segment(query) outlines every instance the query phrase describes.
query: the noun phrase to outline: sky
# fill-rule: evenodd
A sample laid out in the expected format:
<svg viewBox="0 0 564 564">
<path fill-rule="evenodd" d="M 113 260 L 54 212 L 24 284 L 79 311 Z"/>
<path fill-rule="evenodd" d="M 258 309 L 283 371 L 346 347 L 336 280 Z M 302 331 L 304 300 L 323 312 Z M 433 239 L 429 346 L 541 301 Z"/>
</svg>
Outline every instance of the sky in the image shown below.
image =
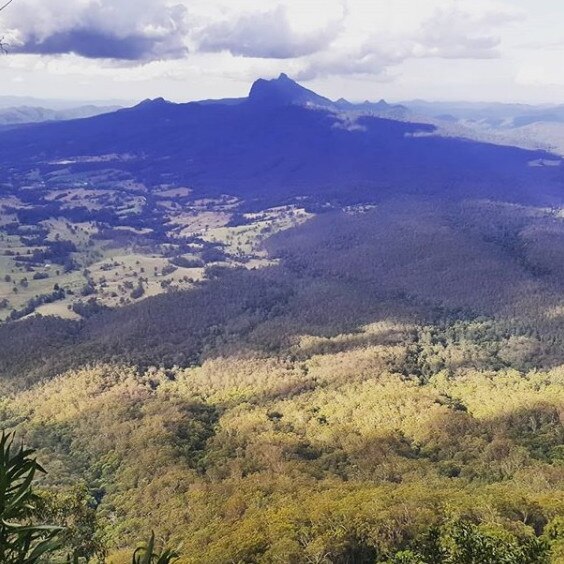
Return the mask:
<svg viewBox="0 0 564 564">
<path fill-rule="evenodd" d="M 165 98 L 176 101 L 245 96 L 255 78 L 272 78 L 283 72 L 321 94 L 334 99 L 344 97 L 352 101 L 387 99 L 391 101 L 418 99 L 550 103 L 564 103 L 564 2 L 558 0 L 49 0 L 13 0 L 0 14 L 0 33 L 8 53 L 0 56 L 0 95 L 87 100 Z"/>
</svg>

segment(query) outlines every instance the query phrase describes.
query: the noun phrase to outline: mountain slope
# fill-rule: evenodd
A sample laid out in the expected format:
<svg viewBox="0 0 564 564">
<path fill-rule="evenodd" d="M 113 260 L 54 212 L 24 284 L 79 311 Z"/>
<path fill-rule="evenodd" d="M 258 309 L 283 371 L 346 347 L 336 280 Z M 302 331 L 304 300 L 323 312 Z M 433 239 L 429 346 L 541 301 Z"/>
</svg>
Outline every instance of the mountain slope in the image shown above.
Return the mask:
<svg viewBox="0 0 564 564">
<path fill-rule="evenodd" d="M 321 96 L 310 90 L 303 87 L 289 78 L 286 74 L 283 73 L 276 79 L 269 80 L 259 79 L 255 81 L 251 88 L 248 99 L 251 102 L 256 104 L 277 105 L 298 105 L 323 108 L 330 108 L 334 107 L 333 102 L 327 98 Z"/>
<path fill-rule="evenodd" d="M 297 85 L 285 76 L 273 81 L 259 81 L 253 85 L 249 98 L 241 104 L 175 104 L 160 100 L 148 101 L 133 108 L 84 120 L 30 126 L 4 133 L 2 163 L 19 171 L 37 169 L 53 174 L 58 166 L 53 161 L 65 160 L 70 172 L 100 169 L 101 165 L 73 165 L 72 159 L 83 156 L 128 155 L 128 160 L 112 163 L 111 168 L 123 171 L 149 187 L 165 183 L 191 186 L 202 196 L 225 193 L 274 205 L 299 196 L 321 201 L 359 202 L 401 193 L 426 193 L 458 198 L 471 196 L 549 202 L 559 195 L 561 183 L 559 169 L 550 171 L 530 167 L 529 163 L 547 155 L 517 149 L 436 136 L 432 125 L 402 122 L 361 114 L 353 115 L 326 109 L 313 109 L 302 104 L 324 104 L 326 100 Z"/>
</svg>

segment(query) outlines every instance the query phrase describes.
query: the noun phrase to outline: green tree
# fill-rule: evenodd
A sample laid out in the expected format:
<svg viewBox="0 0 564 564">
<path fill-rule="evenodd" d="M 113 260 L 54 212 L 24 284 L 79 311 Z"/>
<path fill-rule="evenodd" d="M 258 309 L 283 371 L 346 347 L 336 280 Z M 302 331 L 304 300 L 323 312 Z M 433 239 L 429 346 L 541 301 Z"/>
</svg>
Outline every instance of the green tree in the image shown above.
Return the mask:
<svg viewBox="0 0 564 564">
<path fill-rule="evenodd" d="M 485 530 L 476 524 L 463 520 L 448 522 L 441 527 L 432 527 L 421 541 L 416 542 L 412 550 L 398 551 L 387 564 L 547 564 L 549 560 L 549 544 L 543 540 L 533 535 L 519 539 L 505 533 L 489 530 Z"/>
<path fill-rule="evenodd" d="M 476 525 L 462 521 L 458 521 L 453 525 L 447 540 L 453 542 L 449 562 L 460 564 L 539 564 L 548 563 L 548 546 L 540 539 L 533 536 L 520 542 L 511 542 L 494 534 L 490 534 L 483 531 Z"/>
<path fill-rule="evenodd" d="M 387 564 L 427 564 L 426 561 L 422 560 L 421 557 L 410 550 L 397 552 Z"/>
<path fill-rule="evenodd" d="M 33 456 L 34 450 L 15 447 L 13 434 L 3 432 L 0 438 L 0 562 L 7 564 L 33 564 L 39 561 L 41 557 L 61 547 L 60 535 L 63 528 L 36 523 L 36 515 L 38 498 L 32 489 L 32 484 L 37 473 L 45 472 Z"/>
<path fill-rule="evenodd" d="M 93 560 L 97 562 L 104 562 L 107 553 L 98 522 L 96 507 L 88 489 L 84 486 L 79 485 L 64 491 L 50 491 L 45 490 L 38 492 L 40 499 L 38 507 L 38 514 L 42 520 L 59 525 L 63 528 L 60 536 L 62 547 L 60 554 L 60 560 L 64 559 L 64 554 L 70 554 L 74 560 L 82 562 L 89 562 Z"/>
</svg>

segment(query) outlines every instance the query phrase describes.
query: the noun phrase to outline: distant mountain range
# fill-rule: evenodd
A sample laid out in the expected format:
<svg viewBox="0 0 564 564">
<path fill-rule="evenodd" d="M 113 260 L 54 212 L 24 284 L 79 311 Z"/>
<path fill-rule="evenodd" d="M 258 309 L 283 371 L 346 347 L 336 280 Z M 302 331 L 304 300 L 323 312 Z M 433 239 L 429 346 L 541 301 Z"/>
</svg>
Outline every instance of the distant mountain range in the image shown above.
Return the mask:
<svg viewBox="0 0 564 564">
<path fill-rule="evenodd" d="M 130 107 L 136 103 L 136 99 L 114 99 L 110 98 L 102 99 L 90 99 L 86 100 L 82 99 L 48 98 L 44 98 L 33 96 L 22 96 L 0 95 L 0 110 L 5 109 L 24 106 L 35 107 L 39 107 L 52 110 L 67 110 L 85 106 L 110 107 Z"/>
<path fill-rule="evenodd" d="M 430 102 L 422 100 L 415 100 L 402 103 L 415 114 L 452 121 L 462 121 L 493 128 L 513 128 L 540 122 L 564 122 L 564 105 L 539 105 L 539 106 L 524 104 L 473 102 Z"/>
<path fill-rule="evenodd" d="M 260 79 L 255 82 L 248 97 L 200 100 L 195 103 L 203 105 L 237 106 L 250 101 L 257 105 L 272 106 L 296 105 L 311 109 L 323 109 L 353 116 L 368 115 L 400 121 L 432 124 L 444 136 L 461 137 L 490 143 L 512 145 L 529 149 L 544 149 L 564 155 L 564 105 L 547 104 L 537 105 L 510 103 L 468 102 L 435 102 L 416 99 L 392 105 L 383 99 L 377 102 L 352 102 L 343 98 L 334 101 L 300 85 L 283 73 L 278 78 L 270 80 Z M 61 121 L 91 117 L 131 106 L 130 102 L 118 100 L 87 102 L 26 97 L 0 96 L 0 128 L 11 128 L 15 125 L 48 121 Z M 146 100 L 142 105 L 152 102 L 165 103 L 163 98 L 155 100 Z"/>
<path fill-rule="evenodd" d="M 31 123 L 35 123 L 47 121 L 58 121 L 85 118 L 115 111 L 121 108 L 121 106 L 102 106 L 88 105 L 71 108 L 57 110 L 48 108 L 31 106 L 19 106 L 0 109 L 0 125 L 7 125 Z"/>
<path fill-rule="evenodd" d="M 445 134 L 453 134 L 489 142 L 506 144 L 535 149 L 544 149 L 564 155 L 564 105 L 537 105 L 477 102 L 429 102 L 421 100 L 403 102 L 404 107 L 408 108 L 411 115 L 437 125 Z"/>
<path fill-rule="evenodd" d="M 549 199 L 560 190 L 558 173 L 529 166 L 532 162 L 555 158 L 548 154 L 456 138 L 456 129 L 444 137 L 437 126 L 422 118 L 416 122 L 405 106 L 393 106 L 385 102 L 354 104 L 342 99 L 335 102 L 306 89 L 283 74 L 273 80 L 257 80 L 252 86 L 248 97 L 238 100 L 176 104 L 163 99 L 147 100 L 134 107 L 86 119 L 30 125 L 6 132 L 2 162 L 19 170 L 40 168 L 45 174 L 55 170 L 59 161 L 71 171 L 116 170 L 149 187 L 165 184 L 189 186 L 202 195 L 232 194 L 251 202 L 277 204 L 297 198 L 307 198 L 320 204 L 332 200 L 347 203 L 372 200 L 400 193 L 439 194 L 457 198 L 472 196 L 530 199 Z M 91 162 L 85 162 L 84 156 L 105 157 Z M 107 155 L 115 156 L 110 166 Z M 537 188 L 542 177 L 543 191 Z"/>
<path fill-rule="evenodd" d="M 342 98 L 334 102 L 303 87 L 292 80 L 285 74 L 281 74 L 276 80 L 257 80 L 248 97 L 257 103 L 284 105 L 288 104 L 344 111 L 352 111 L 373 112 L 379 115 L 399 119 L 407 117 L 409 113 L 406 107 L 399 105 L 391 105 L 382 100 L 378 103 L 364 102 L 360 104 L 352 103 Z M 0 126 L 53 121 L 61 121 L 85 118 L 115 111 L 123 108 L 125 104 L 109 103 L 84 104 L 77 102 L 17 97 L 0 97 Z M 202 100 L 197 103 L 208 104 L 236 105 L 244 102 L 248 98 L 230 98 L 232 99 Z M 156 100 L 165 102 L 164 98 Z"/>
</svg>

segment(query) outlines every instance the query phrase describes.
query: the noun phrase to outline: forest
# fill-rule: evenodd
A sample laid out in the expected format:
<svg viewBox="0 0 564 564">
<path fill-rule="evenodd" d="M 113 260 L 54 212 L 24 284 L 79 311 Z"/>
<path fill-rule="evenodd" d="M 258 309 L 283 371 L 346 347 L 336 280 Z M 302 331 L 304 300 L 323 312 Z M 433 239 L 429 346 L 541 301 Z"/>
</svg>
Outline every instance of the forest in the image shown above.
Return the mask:
<svg viewBox="0 0 564 564">
<path fill-rule="evenodd" d="M 44 521 L 84 533 L 67 535 L 53 562 L 72 554 L 82 562 L 129 563 L 134 548 L 154 531 L 162 545 L 178 553 L 179 563 L 411 563 L 512 564 L 564 562 L 563 428 L 564 384 L 562 279 L 564 230 L 559 209 L 478 199 L 455 202 L 414 197 L 388 200 L 373 206 L 327 211 L 263 241 L 271 263 L 261 268 L 215 266 L 191 290 L 170 292 L 116 309 L 94 306 L 79 321 L 37 316 L 0 326 L 0 425 L 32 449 L 46 472 L 34 487 L 57 511 L 37 513 Z"/>
</svg>

